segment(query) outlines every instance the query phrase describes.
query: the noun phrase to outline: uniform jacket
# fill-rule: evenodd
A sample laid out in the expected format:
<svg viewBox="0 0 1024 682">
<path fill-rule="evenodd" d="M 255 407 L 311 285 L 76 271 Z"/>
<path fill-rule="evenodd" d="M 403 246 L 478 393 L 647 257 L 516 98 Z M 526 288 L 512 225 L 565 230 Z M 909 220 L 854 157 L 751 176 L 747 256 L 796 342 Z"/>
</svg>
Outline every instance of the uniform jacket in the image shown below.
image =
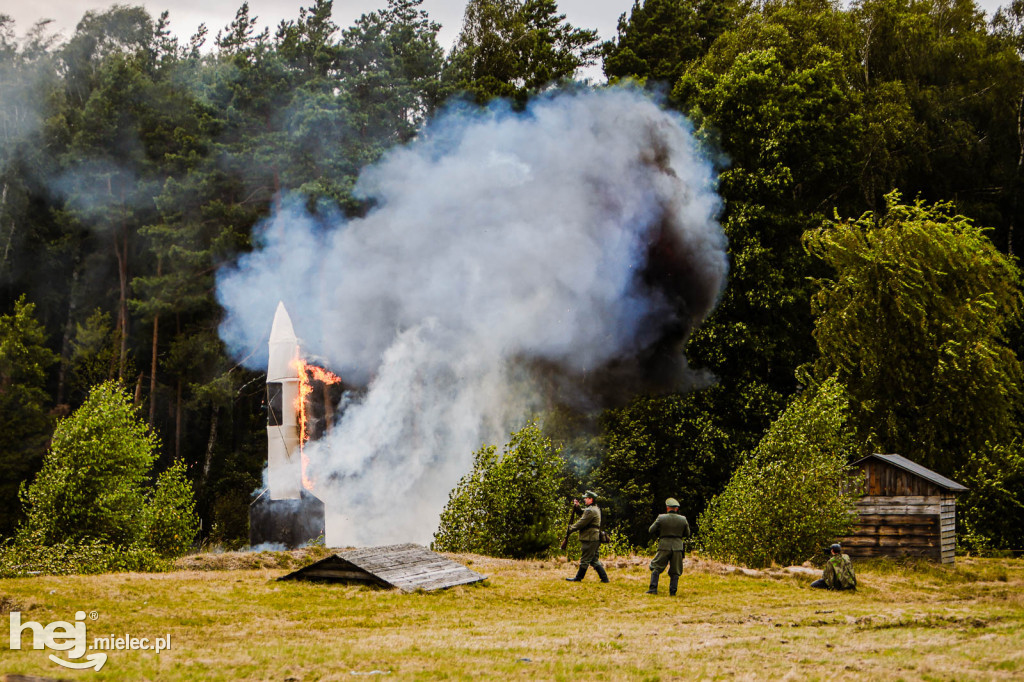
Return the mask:
<svg viewBox="0 0 1024 682">
<path fill-rule="evenodd" d="M 828 589 L 838 590 L 847 589 L 856 589 L 856 578 L 850 557 L 846 554 L 832 555 L 825 564 L 823 572 L 823 578 Z"/>
<path fill-rule="evenodd" d="M 691 533 L 686 517 L 674 512 L 659 515 L 649 529 L 649 533 L 659 536 L 658 550 L 679 551 L 684 551 L 684 538 L 689 538 Z"/>
<path fill-rule="evenodd" d="M 595 542 L 599 541 L 601 520 L 601 513 L 599 507 L 595 504 L 585 507 L 581 518 L 569 528 L 569 533 L 579 531 L 580 542 L 592 541 Z"/>
</svg>

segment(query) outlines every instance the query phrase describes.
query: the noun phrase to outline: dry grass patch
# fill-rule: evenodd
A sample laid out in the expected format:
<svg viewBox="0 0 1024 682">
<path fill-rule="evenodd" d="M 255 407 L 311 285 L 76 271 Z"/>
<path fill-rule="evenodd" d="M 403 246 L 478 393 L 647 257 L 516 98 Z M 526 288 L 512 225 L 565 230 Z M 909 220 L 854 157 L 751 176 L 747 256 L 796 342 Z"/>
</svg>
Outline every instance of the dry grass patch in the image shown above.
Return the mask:
<svg viewBox="0 0 1024 682">
<path fill-rule="evenodd" d="M 44 623 L 71 618 L 76 609 L 97 610 L 99 620 L 89 623 L 90 637 L 110 631 L 141 636 L 171 635 L 172 649 L 163 653 L 115 651 L 101 672 L 59 671 L 41 651 L 0 649 L 0 672 L 110 680 L 191 680 L 518 679 L 525 680 L 852 679 L 856 680 L 1013 679 L 1024 673 L 1024 611 L 1018 598 L 1024 591 L 1024 560 L 964 560 L 954 568 L 876 563 L 857 565 L 862 588 L 855 593 L 831 593 L 808 589 L 811 576 L 775 569 L 745 575 L 728 566 L 691 557 L 676 597 L 645 595 L 648 557 L 616 557 L 607 561 L 612 584 L 601 585 L 591 573 L 583 583 L 565 583 L 575 568 L 561 559 L 515 561 L 459 554 L 451 557 L 490 577 L 487 583 L 432 593 L 405 594 L 362 586 L 275 581 L 301 562 L 228 570 L 211 570 L 212 565 L 231 566 L 251 559 L 220 556 L 217 560 L 195 557 L 185 564 L 204 568 L 170 573 L 0 580 L 0 595 L 26 607 L 25 617 Z"/>
</svg>

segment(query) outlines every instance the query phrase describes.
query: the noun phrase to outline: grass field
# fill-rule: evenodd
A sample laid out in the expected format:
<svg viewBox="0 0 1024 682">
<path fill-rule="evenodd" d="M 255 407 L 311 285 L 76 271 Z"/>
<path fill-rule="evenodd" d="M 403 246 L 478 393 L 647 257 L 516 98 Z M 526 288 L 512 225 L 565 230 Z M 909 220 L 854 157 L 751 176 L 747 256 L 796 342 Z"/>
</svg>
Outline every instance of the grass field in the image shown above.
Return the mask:
<svg viewBox="0 0 1024 682">
<path fill-rule="evenodd" d="M 48 660 L 48 651 L 33 650 L 27 631 L 22 650 L 11 650 L 7 635 L 1 634 L 0 673 L 80 680 L 372 680 L 419 679 L 686 680 L 691 679 L 1024 680 L 1024 560 L 959 559 L 955 567 L 879 562 L 857 564 L 861 587 L 855 594 L 809 590 L 810 577 L 777 571 L 746 575 L 715 563 L 689 558 L 677 597 L 643 595 L 649 575 L 644 558 L 607 559 L 612 584 L 600 584 L 592 573 L 579 585 L 562 580 L 572 572 L 562 561 L 510 561 L 471 556 L 454 557 L 491 577 L 486 583 L 432 593 L 405 594 L 359 586 L 275 581 L 295 559 L 270 553 L 192 558 L 178 565 L 227 570 L 180 570 L 168 573 L 11 579 L 0 581 L 0 612 L 21 611 L 23 621 L 73 621 L 76 611 L 95 612 L 96 620 L 86 619 L 89 641 L 98 636 L 170 637 L 171 648 L 158 655 L 151 651 L 111 651 L 101 672 L 66 670 Z"/>
</svg>

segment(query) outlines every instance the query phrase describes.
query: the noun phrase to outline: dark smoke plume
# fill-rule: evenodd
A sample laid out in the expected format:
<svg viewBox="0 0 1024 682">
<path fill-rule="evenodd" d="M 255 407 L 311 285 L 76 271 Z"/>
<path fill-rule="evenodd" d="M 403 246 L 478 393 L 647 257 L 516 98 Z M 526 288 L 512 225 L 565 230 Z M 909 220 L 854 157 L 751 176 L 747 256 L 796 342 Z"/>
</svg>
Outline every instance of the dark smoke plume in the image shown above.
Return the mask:
<svg viewBox="0 0 1024 682">
<path fill-rule="evenodd" d="M 681 348 L 688 335 L 713 309 L 726 277 L 725 239 L 716 219 L 720 206 L 710 165 L 700 154 L 686 121 L 633 91 L 617 89 L 554 95 L 536 102 L 522 115 L 498 107 L 482 113 L 450 113 L 431 124 L 414 144 L 395 150 L 363 174 L 358 187 L 376 206 L 365 218 L 347 222 L 317 220 L 292 205 L 262 225 L 258 249 L 219 276 L 219 297 L 227 312 L 221 335 L 242 358 L 264 343 L 277 301 L 285 301 L 307 353 L 321 355 L 346 382 L 367 386 L 326 438 L 307 447 L 319 495 L 328 507 L 328 543 L 335 545 L 429 540 L 451 488 L 469 468 L 472 452 L 484 442 L 501 443 L 526 415 L 553 400 L 590 408 L 616 404 L 640 392 L 676 390 L 690 381 Z"/>
</svg>

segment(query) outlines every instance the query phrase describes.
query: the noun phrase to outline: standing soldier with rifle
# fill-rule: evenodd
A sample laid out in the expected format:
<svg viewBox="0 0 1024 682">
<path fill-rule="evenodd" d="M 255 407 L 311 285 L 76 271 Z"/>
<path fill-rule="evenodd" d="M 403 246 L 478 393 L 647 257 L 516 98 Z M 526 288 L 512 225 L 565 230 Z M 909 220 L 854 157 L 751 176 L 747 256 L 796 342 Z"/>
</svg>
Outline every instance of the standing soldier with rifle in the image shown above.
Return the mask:
<svg viewBox="0 0 1024 682">
<path fill-rule="evenodd" d="M 589 565 L 594 567 L 602 583 L 610 582 L 604 567 L 599 560 L 601 513 L 600 509 L 595 503 L 596 494 L 588 490 L 584 495 L 584 501 L 587 505 L 578 521 L 567 529 L 566 537 L 563 541 L 563 549 L 567 544 L 568 536 L 578 531 L 580 535 L 581 553 L 581 558 L 578 571 L 575 577 L 565 579 L 575 583 L 583 580 Z M 574 507 L 579 509 L 579 500 L 573 500 Z"/>
<path fill-rule="evenodd" d="M 656 595 L 660 575 L 668 565 L 670 580 L 669 595 L 674 596 L 677 591 L 678 580 L 682 571 L 685 548 L 684 539 L 692 535 L 686 518 L 678 513 L 679 502 L 673 498 L 669 498 L 665 501 L 666 513 L 658 516 L 654 523 L 650 526 L 649 533 L 658 535 L 659 541 L 657 553 L 650 565 L 651 577 L 650 585 L 646 594 Z"/>
</svg>

